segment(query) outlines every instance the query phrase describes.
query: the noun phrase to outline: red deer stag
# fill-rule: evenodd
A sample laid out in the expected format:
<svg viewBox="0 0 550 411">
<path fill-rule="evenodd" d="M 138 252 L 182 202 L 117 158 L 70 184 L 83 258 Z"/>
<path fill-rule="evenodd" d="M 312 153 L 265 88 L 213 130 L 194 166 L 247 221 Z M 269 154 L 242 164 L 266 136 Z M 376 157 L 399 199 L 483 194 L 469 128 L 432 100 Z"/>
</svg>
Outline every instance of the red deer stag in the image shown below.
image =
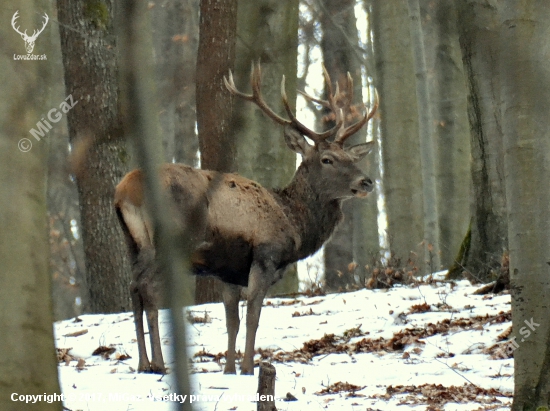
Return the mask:
<svg viewBox="0 0 550 411">
<path fill-rule="evenodd" d="M 345 126 L 352 104 L 352 79 L 348 72 L 347 89 L 342 93 L 337 86 L 334 94 L 328 73 L 324 73 L 329 99 L 320 100 L 303 93 L 306 98 L 331 110 L 337 124 L 331 129 L 320 134 L 308 128 L 297 120 L 291 109 L 286 95 L 283 76 L 281 87 L 282 100 L 289 119 L 281 117 L 268 107 L 261 94 L 261 73 L 259 64 L 252 69 L 251 80 L 253 93 L 249 96 L 237 90 L 230 72 L 224 83 L 231 93 L 254 103 L 275 122 L 284 126 L 285 140 L 290 149 L 302 155 L 302 162 L 289 185 L 282 189 L 268 189 L 251 180 L 235 174 L 196 169 L 182 164 L 166 164 L 161 167 L 160 179 L 180 217 L 191 213 L 202 218 L 193 218 L 193 251 L 191 261 L 193 274 L 218 276 L 223 282 L 223 299 L 228 337 L 228 348 L 224 373 L 235 373 L 235 345 L 240 322 L 238 308 L 241 287 L 247 287 L 246 345 L 241 368 L 241 374 L 253 374 L 255 339 L 263 300 L 269 287 L 279 280 L 288 265 L 313 254 L 327 241 L 342 218 L 341 202 L 352 197 L 365 197 L 375 185 L 355 164 L 373 148 L 373 141 L 344 148 L 344 141 L 366 124 L 376 111 L 377 103 L 354 124 Z M 159 284 L 160 277 L 155 260 L 152 226 L 145 212 L 143 193 L 143 176 L 140 170 L 134 170 L 126 175 L 116 188 L 115 204 L 120 221 L 126 234 L 133 263 L 133 279 L 131 290 L 139 354 L 139 372 L 165 373 L 158 326 Z M 143 314 L 146 310 L 151 342 L 152 360 L 148 360 L 144 336 Z M 305 137 L 309 138 L 314 144 L 309 144 Z"/>
</svg>

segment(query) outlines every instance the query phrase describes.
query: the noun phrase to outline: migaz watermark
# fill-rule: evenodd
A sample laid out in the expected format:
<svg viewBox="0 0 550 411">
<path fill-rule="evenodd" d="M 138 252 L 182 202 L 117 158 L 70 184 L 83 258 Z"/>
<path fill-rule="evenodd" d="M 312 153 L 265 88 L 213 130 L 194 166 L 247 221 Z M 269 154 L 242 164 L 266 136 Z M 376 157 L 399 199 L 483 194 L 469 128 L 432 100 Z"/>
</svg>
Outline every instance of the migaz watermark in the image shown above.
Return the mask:
<svg viewBox="0 0 550 411">
<path fill-rule="evenodd" d="M 68 95 L 65 99 L 59 106 L 59 108 L 54 107 L 48 111 L 46 115 L 41 118 L 41 120 L 36 123 L 36 129 L 32 127 L 29 131 L 36 141 L 40 141 L 53 127 L 51 123 L 58 123 L 63 117 L 63 115 L 68 113 L 78 102 L 73 99 L 72 95 Z M 21 152 L 27 152 L 31 150 L 32 146 L 32 141 L 28 138 L 21 138 L 18 143 L 18 147 Z"/>
</svg>

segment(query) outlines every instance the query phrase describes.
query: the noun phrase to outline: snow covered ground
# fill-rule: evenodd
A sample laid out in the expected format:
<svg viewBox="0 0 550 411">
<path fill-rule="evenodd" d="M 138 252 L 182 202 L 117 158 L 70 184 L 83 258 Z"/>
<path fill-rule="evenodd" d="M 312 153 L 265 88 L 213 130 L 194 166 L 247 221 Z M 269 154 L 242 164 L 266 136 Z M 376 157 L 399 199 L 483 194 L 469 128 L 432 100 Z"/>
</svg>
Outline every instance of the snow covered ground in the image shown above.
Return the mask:
<svg viewBox="0 0 550 411">
<path fill-rule="evenodd" d="M 382 290 L 365 290 L 319 297 L 288 299 L 266 299 L 255 344 L 264 357 L 271 358 L 276 370 L 276 405 L 279 410 L 506 410 L 510 408 L 513 385 L 513 361 L 494 348 L 496 344 L 505 344 L 497 338 L 510 327 L 510 295 L 482 296 L 471 295 L 478 288 L 464 281 Z M 60 360 L 59 373 L 62 390 L 67 399 L 64 404 L 69 410 L 174 410 L 174 381 L 171 375 L 161 376 L 136 373 L 138 359 L 132 313 L 90 315 L 55 323 L 56 344 Z M 194 410 L 223 411 L 227 410 L 250 411 L 257 409 L 253 401 L 257 388 L 258 367 L 254 376 L 224 375 L 222 371 L 226 346 L 225 318 L 222 303 L 188 307 L 188 316 L 196 318 L 188 327 L 188 353 L 192 360 L 192 392 L 187 394 L 185 401 L 193 400 Z M 159 316 L 165 359 L 169 368 L 173 360 L 167 312 L 163 311 Z M 242 321 L 236 347 L 244 351 L 245 321 Z M 288 393 L 298 401 L 283 401 Z M 101 346 L 102 355 L 91 355 Z M 245 316 L 246 308 L 242 302 L 241 316 Z"/>
</svg>

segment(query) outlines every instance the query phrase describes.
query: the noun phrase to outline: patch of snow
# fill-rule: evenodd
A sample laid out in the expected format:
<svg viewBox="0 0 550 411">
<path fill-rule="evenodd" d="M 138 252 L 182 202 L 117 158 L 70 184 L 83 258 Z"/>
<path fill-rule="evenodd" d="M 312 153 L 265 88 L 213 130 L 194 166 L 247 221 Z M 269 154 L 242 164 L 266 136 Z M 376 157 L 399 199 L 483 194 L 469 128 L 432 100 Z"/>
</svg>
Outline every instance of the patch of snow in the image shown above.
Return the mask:
<svg viewBox="0 0 550 411">
<path fill-rule="evenodd" d="M 332 353 L 315 356 L 306 364 L 298 362 L 273 362 L 276 369 L 276 405 L 279 410 L 393 410 L 397 409 L 426 410 L 427 403 L 399 405 L 408 395 L 400 394 L 385 397 L 387 386 L 441 384 L 446 387 L 472 384 L 485 389 L 493 388 L 505 393 L 511 393 L 513 388 L 513 359 L 492 359 L 484 350 L 497 343 L 497 336 L 510 327 L 510 322 L 488 322 L 470 328 L 453 327 L 447 333 L 436 333 L 406 345 L 403 350 L 391 351 Z M 300 297 L 295 300 L 272 298 L 264 302 L 255 347 L 289 352 L 300 349 L 310 340 L 322 338 L 326 333 L 342 337 L 347 330 L 359 327 L 365 335 L 351 337 L 347 344 L 354 344 L 364 339 L 392 338 L 394 334 L 409 329 L 422 329 L 445 320 L 467 319 L 485 315 L 494 316 L 510 310 L 510 295 L 499 295 L 489 298 L 471 294 L 477 289 L 466 281 L 411 287 L 398 286 L 389 290 L 365 290 L 319 297 Z M 54 324 L 57 349 L 70 348 L 69 355 L 86 361 L 77 368 L 77 361 L 59 363 L 59 374 L 62 391 L 68 399 L 63 403 L 69 410 L 174 410 L 175 382 L 171 374 L 164 376 L 136 373 L 138 353 L 132 313 L 106 315 L 82 315 L 79 322 L 65 320 Z M 237 409 L 241 411 L 256 411 L 256 404 L 250 400 L 256 395 L 258 368 L 255 376 L 223 375 L 223 366 L 206 357 L 196 357 L 191 365 L 192 392 L 179 395 L 194 396 L 194 409 L 207 411 Z M 190 358 L 201 351 L 216 355 L 227 350 L 224 309 L 222 303 L 188 307 L 197 317 L 208 313 L 211 322 L 188 324 L 188 353 Z M 160 329 L 167 368 L 174 366 L 168 312 L 164 310 L 159 315 Z M 337 382 L 346 382 L 363 388 L 350 397 L 346 392 L 320 396 L 314 394 Z M 474 410 L 482 406 L 481 402 L 447 403 L 443 410 Z M 99 346 L 111 346 L 116 350 L 105 358 L 91 355 Z M 237 349 L 244 350 L 245 321 L 241 321 L 241 326 L 237 340 Z M 499 397 L 501 410 L 509 410 L 511 398 Z M 429 311 L 417 312 L 410 307 L 426 304 Z M 298 401 L 284 402 L 287 393 L 291 393 Z M 246 307 L 241 302 L 241 318 L 245 319 Z M 130 359 L 116 359 L 128 354 Z"/>
</svg>

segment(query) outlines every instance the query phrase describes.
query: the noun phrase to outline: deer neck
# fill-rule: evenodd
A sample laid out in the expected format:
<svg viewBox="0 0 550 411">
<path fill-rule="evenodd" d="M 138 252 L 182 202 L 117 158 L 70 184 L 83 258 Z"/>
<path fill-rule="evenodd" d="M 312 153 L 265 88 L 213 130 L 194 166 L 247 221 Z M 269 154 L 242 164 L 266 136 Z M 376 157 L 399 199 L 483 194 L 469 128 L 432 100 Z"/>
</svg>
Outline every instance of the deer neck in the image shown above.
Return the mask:
<svg viewBox="0 0 550 411">
<path fill-rule="evenodd" d="M 341 209 L 341 200 L 324 198 L 322 194 L 316 191 L 309 180 L 309 172 L 306 165 L 302 164 L 298 169 L 293 179 L 289 185 L 283 189 L 275 191 L 283 207 L 285 213 L 289 219 L 297 229 L 301 238 L 301 246 L 297 251 L 299 259 L 305 258 L 318 250 L 330 237 L 343 216 Z"/>
</svg>

